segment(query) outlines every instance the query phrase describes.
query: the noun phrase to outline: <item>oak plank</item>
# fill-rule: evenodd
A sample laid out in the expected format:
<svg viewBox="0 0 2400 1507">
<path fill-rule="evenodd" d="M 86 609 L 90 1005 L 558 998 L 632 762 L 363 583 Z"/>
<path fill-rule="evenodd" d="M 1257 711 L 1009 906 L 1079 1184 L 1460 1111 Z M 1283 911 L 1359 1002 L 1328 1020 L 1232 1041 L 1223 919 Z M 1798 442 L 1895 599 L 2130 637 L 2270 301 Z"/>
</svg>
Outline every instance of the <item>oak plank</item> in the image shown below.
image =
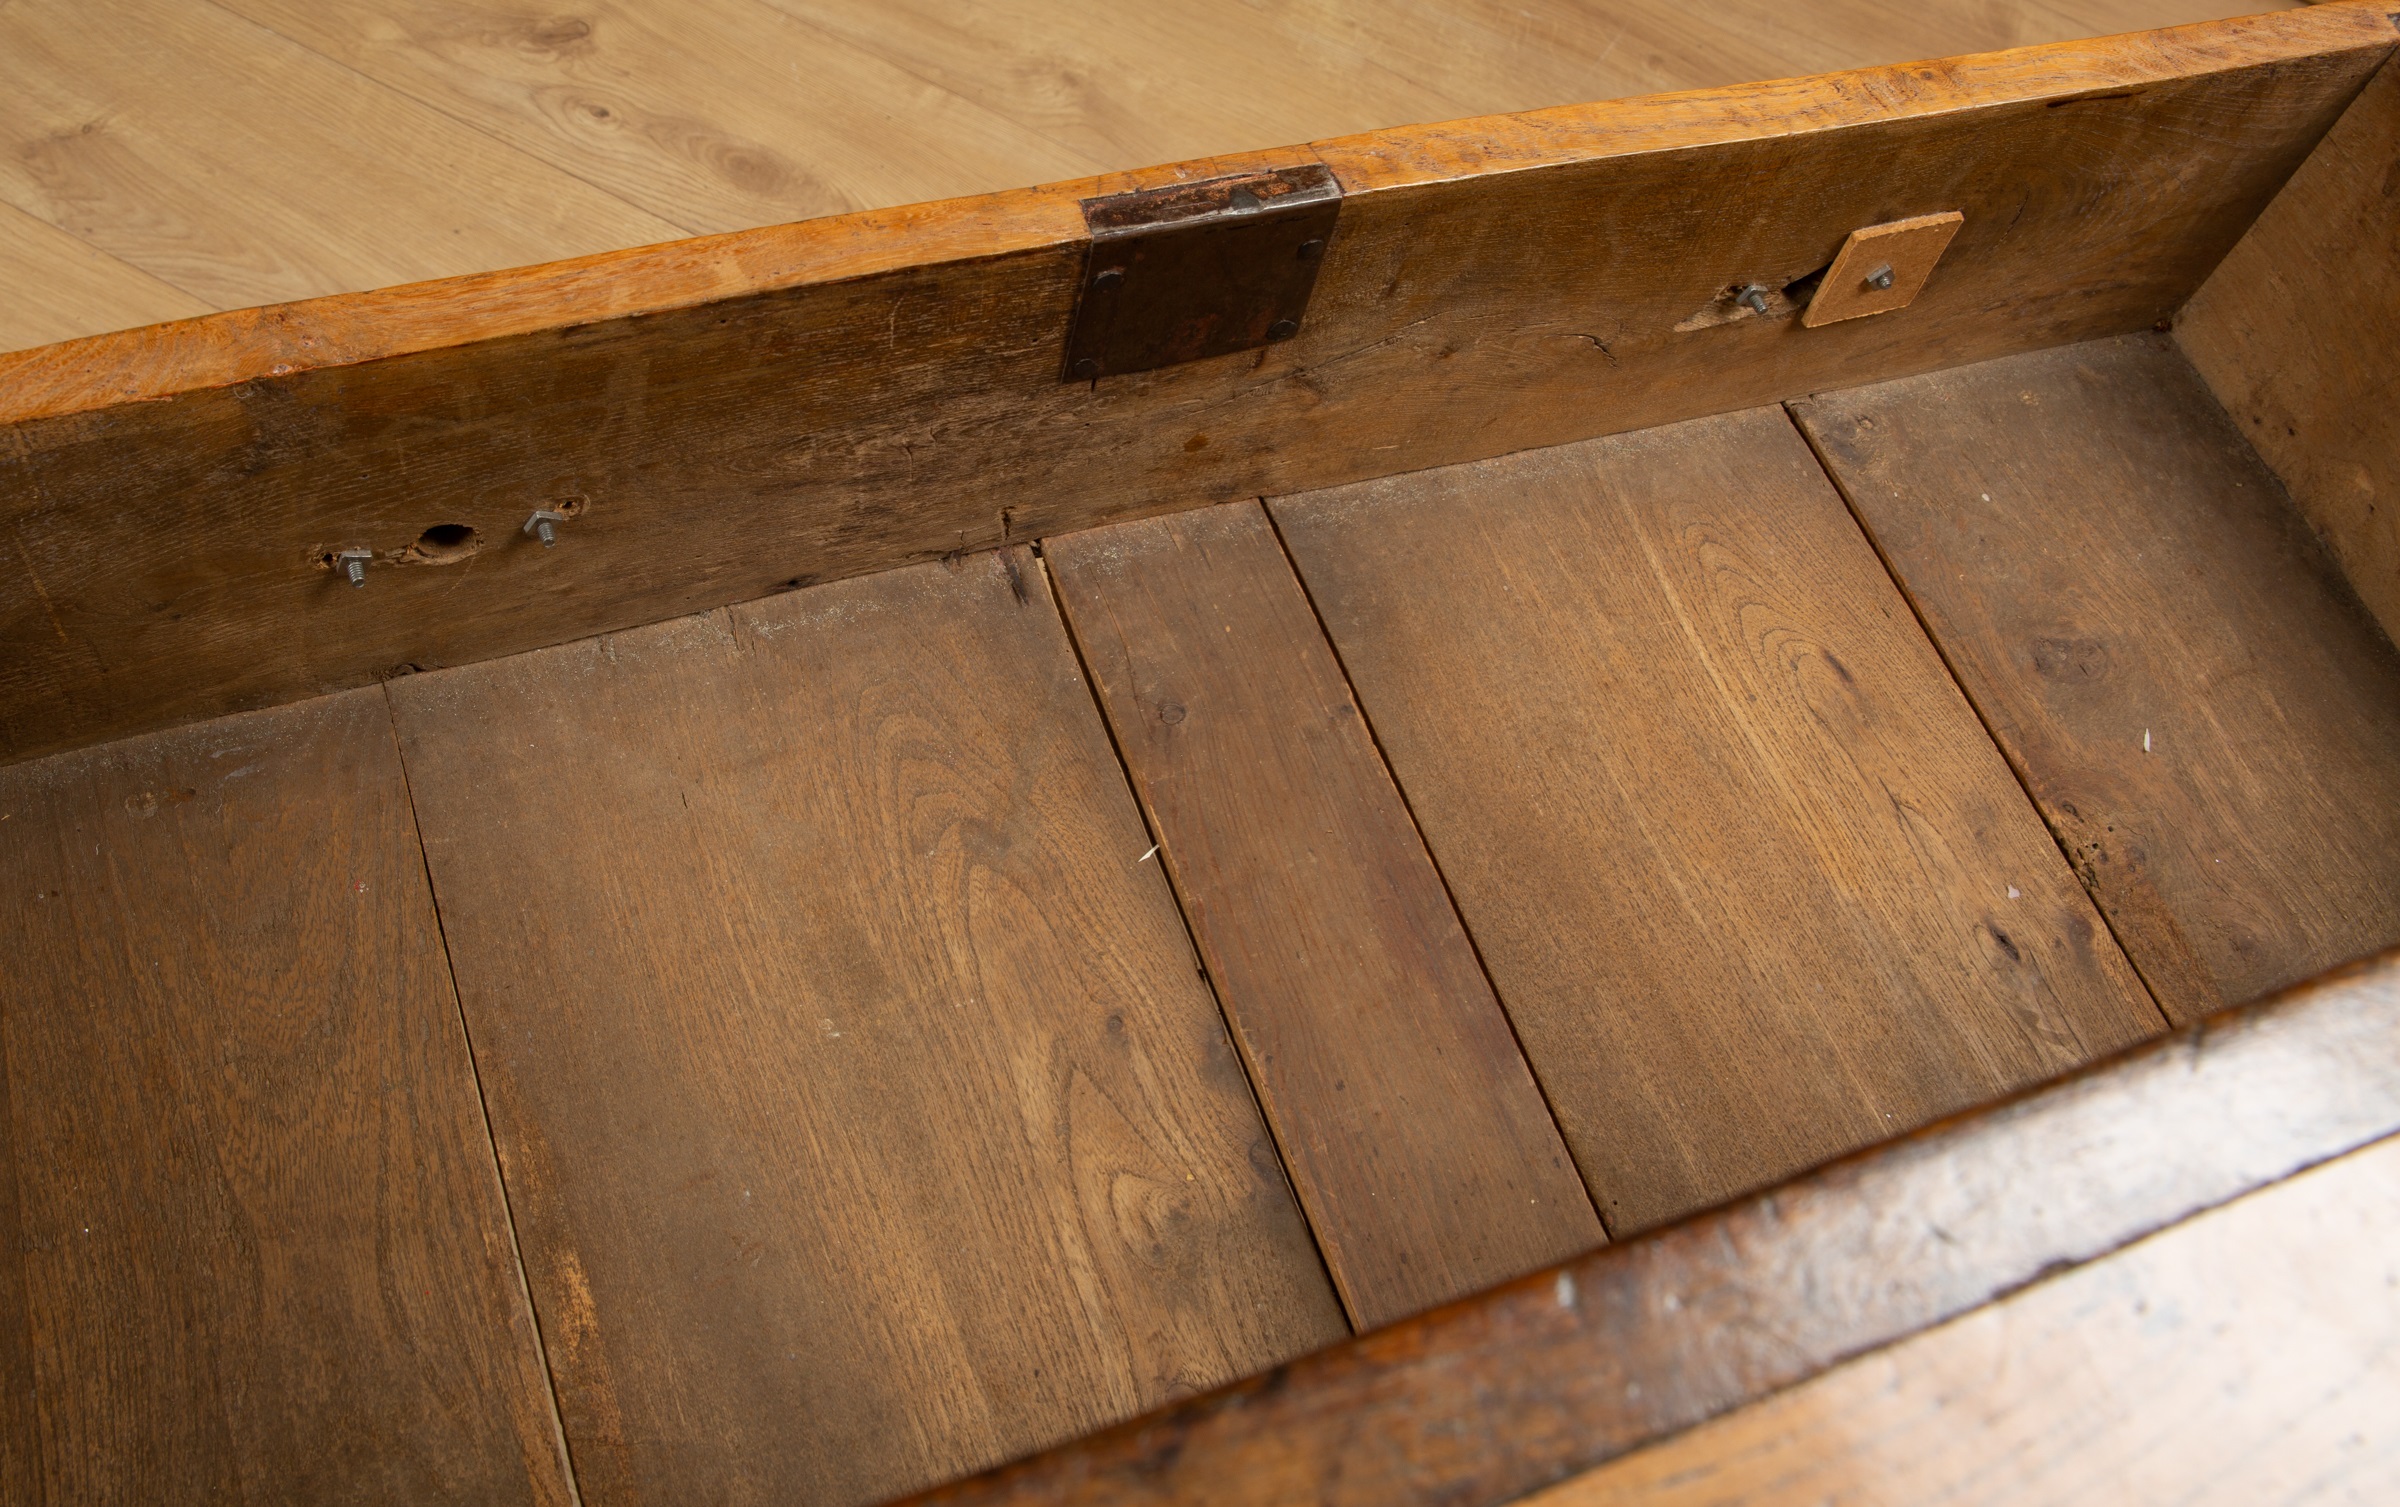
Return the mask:
<svg viewBox="0 0 2400 1507">
<path fill-rule="evenodd" d="M 2400 1444 L 2389 1423 L 2400 1414 L 2400 1263 L 2400 1140 L 2388 1139 L 2164 1231 L 2120 1252 L 1523 1501 L 1527 1507 L 1600 1507 L 1604 1504 L 1827 1503 L 1873 1507 L 2040 1502 L 2250 1504 L 2389 1500 L 2400 1493 Z"/>
<path fill-rule="evenodd" d="M 680 228 L 528 157 L 214 5 L 177 0 L 108 0 L 104 25 L 78 0 L 10 0 L 0 21 L 0 199 L 219 309 L 328 294 L 675 237 Z"/>
<path fill-rule="evenodd" d="M 382 692 L 366 690 L 0 770 L 0 1066 L 5 1072 L 1 1197 L 0 1362 L 11 1375 L 0 1399 L 12 1502 L 153 1500 L 165 1482 L 181 1497 L 251 1501 L 433 1500 L 564 1504 L 571 1499 L 555 1419 Z"/>
<path fill-rule="evenodd" d="M 1059 618 L 1021 549 L 915 568 L 464 670 L 409 677 L 391 690 L 481 1070 L 586 1502 L 758 1498 L 863 1503 L 989 1464 L 1286 1359 L 1347 1332 L 1180 923 Z"/>
<path fill-rule="evenodd" d="M 1612 1233 L 1647 1228 L 2126 1046 L 2160 1029 L 2159 1017 L 1808 449 L 1779 409 L 1762 410 L 1272 501 L 1275 518 Z"/>
<path fill-rule="evenodd" d="M 1151 1507 L 1238 1501 L 1319 1503 L 1324 1507 L 1476 1507 L 1510 1501 L 1768 1395 L 2331 1158 L 2400 1132 L 2400 952 L 2185 1030 L 2065 1081 L 1860 1155 L 1782 1187 L 1482 1295 L 923 1498 L 925 1506 Z"/>
<path fill-rule="evenodd" d="M 211 306 L 6 203 L 0 203 L 0 287 L 12 291 L 0 299 L 0 351 L 13 351 L 138 324 L 207 314 Z"/>
<path fill-rule="evenodd" d="M 2175 340 L 2338 558 L 2354 588 L 2390 636 L 2400 640 L 2400 358 L 2378 332 L 2400 317 L 2400 189 L 2389 173 L 2400 152 L 2400 69 L 2388 63 L 2175 320 Z"/>
<path fill-rule="evenodd" d="M 2166 338 L 2148 335 L 2054 350 L 1810 400 L 1793 407 L 2160 1003 L 2182 1022 L 2400 941 L 2400 659 L 2250 447 Z"/>
<path fill-rule="evenodd" d="M 1219 0 L 1171 7 L 1094 7 L 1071 0 L 996 0 L 970 8 L 913 0 L 866 6 L 847 0 L 769 0 L 779 9 L 1116 168 L 1388 128 L 1399 123 L 1538 109 L 1613 96 L 1703 88 L 2180 24 L 2273 8 L 2237 0 L 2105 0 L 2095 3 L 1926 4 L 1899 10 L 1854 0 L 1815 0 L 1801 8 L 1738 0 L 1700 10 L 1668 0 L 1613 0 L 1572 6 L 1548 0 L 1323 0 L 1264 8 Z"/>
<path fill-rule="evenodd" d="M 1249 502 L 1051 538 L 1044 555 L 1202 955 L 1337 1287 L 1357 1327 L 1373 1328 L 1603 1244 L 1604 1231 L 1429 857 L 1261 507 Z"/>
<path fill-rule="evenodd" d="M 1231 159 L 901 211 L 877 211 L 426 288 L 263 310 L 0 358 L 0 518 L 20 547 L 0 568 L 0 758 L 367 681 L 398 666 L 461 663 L 755 597 L 783 587 L 1202 503 L 1287 492 L 1619 431 L 2056 342 L 2147 327 L 2183 301 L 2400 37 L 2379 6 L 2343 3 L 2125 38 L 1323 141 L 1281 159 L 1329 161 L 1350 192 L 1303 330 L 1268 350 L 1083 386 L 1056 380 L 1084 247 L 1079 195 L 1226 171 Z M 1853 228 L 1941 208 L 1967 216 L 1939 274 L 1909 310 L 1807 331 L 1781 315 L 1685 326 L 1740 278 L 1782 284 L 1823 264 Z M 473 528 L 492 546 L 512 541 L 531 510 L 582 500 L 573 549 L 485 549 L 468 570 L 378 569 L 371 591 L 336 589 L 324 557 L 357 546 L 394 565 L 429 527 Z M 1002 503 L 989 478 L 1026 474 L 1045 485 Z"/>
<path fill-rule="evenodd" d="M 570 10 L 429 0 L 218 0 L 244 16 L 695 234 L 1012 187 L 1114 167 L 1063 145 L 755 0 L 673 0 L 672 4 L 580 3 Z"/>
</svg>

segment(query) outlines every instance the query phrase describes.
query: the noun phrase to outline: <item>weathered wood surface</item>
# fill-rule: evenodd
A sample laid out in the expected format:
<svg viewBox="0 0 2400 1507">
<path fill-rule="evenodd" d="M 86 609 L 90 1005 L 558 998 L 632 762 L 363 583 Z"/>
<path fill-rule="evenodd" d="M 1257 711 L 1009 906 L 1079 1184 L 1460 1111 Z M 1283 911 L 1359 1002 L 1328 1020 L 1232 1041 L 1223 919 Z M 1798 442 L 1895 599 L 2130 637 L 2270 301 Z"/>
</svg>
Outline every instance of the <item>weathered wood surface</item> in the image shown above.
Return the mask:
<svg viewBox="0 0 2400 1507">
<path fill-rule="evenodd" d="M 2400 640 L 2400 354 L 2389 335 L 2400 323 L 2400 150 L 2400 68 L 2388 63 L 2249 232 L 2175 319 L 2177 342 L 2340 560 L 2353 586 L 2390 636 Z"/>
<path fill-rule="evenodd" d="M 2400 1500 L 2400 1259 L 2400 1140 L 2386 1139 L 1791 1390 L 1525 1500 L 1525 1507 L 1700 1507 L 1704 1504 L 1991 1507 L 2027 1503 L 2287 1504 Z"/>
<path fill-rule="evenodd" d="M 156 1500 L 570 1502 L 551 1401 L 383 697 L 372 689 L 0 771 L 0 1381 L 0 1495 L 13 1504 Z"/>
<path fill-rule="evenodd" d="M 2132 37 L 1351 137 L 1285 153 L 737 234 L 508 274 L 219 316 L 1 358 L 0 753 L 8 758 L 368 680 L 397 666 L 463 663 L 930 556 L 1210 501 L 1285 492 L 1607 433 L 2153 323 L 2188 297 L 2400 36 L 2378 5 L 2345 3 Z M 1304 330 L 1267 351 L 1077 388 L 1054 380 L 1081 254 L 1078 194 L 1312 155 L 1330 164 L 1351 193 Z M 1789 317 L 1718 316 L 1729 283 L 1782 284 L 1823 265 L 1856 226 L 1944 208 L 1967 217 L 1928 290 L 1905 312 L 1806 331 Z M 436 525 L 475 528 L 486 548 L 450 567 L 390 564 Z M 585 508 L 560 550 L 525 549 L 515 532 L 533 508 L 572 499 Z M 346 545 L 378 552 L 369 590 L 351 593 L 318 563 Z M 1003 494 L 992 479 L 1022 475 L 1044 485 Z"/>
<path fill-rule="evenodd" d="M 869 1501 L 979 1467 L 1256 1370 L 1348 1332 L 1157 866 L 1034 557 L 1020 549 L 899 572 L 392 686 L 425 842 L 586 1503 L 704 1500 Z"/>
<path fill-rule="evenodd" d="M 2022 356 L 1794 404 L 1798 415 L 2154 994 L 2180 1022 L 2400 941 L 2400 659 L 2242 436 L 2165 336 L 2147 335 Z"/>
<path fill-rule="evenodd" d="M 1509 1501 L 1977 1307 L 2038 1279 L 2400 1130 L 2400 954 L 2217 1019 L 2020 1099 L 1858 1156 L 1791 1185 L 1463 1302 L 1027 1461 L 924 1496 L 925 1504 L 1282 1504 L 1475 1507 Z"/>
<path fill-rule="evenodd" d="M 1611 1231 L 1645 1229 L 2116 1050 L 2161 1029 L 2160 1018 L 1807 447 L 1779 409 L 1766 408 L 1558 449 L 1389 478 L 1271 503 L 1289 548 Z"/>
<path fill-rule="evenodd" d="M 1898 13 L 1874 0 L 1815 0 L 1797 13 L 1768 0 L 1728 0 L 1700 14 L 1677 0 L 1329 0 L 1265 11 L 1245 0 L 1192 0 L 1169 9 L 1030 0 L 963 8 L 935 0 L 587 0 L 562 10 L 483 0 L 164 0 L 80 0 L 73 14 L 92 40 L 72 61 L 78 140 L 64 152 L 34 120 L 0 149 L 39 157 L 39 189 L 25 198 L 52 218 L 68 265 L 103 257 L 92 241 L 214 289 L 250 288 L 227 303 L 164 307 L 138 274 L 0 280 L 0 351 L 275 298 L 301 297 L 394 282 L 488 270 L 496 220 L 517 240 L 510 259 L 532 261 L 658 239 L 665 231 L 626 234 L 625 214 L 544 216 L 549 205 L 589 206 L 595 186 L 690 233 L 714 232 L 1386 127 L 1672 89 L 1689 89 L 2174 25 L 2272 7 L 2260 0 L 1928 0 Z M 412 100 L 517 149 L 500 203 L 490 173 L 426 174 L 389 122 L 418 115 Z M 290 55 L 284 38 L 356 72 L 343 87 L 270 87 L 224 70 Z M 195 143 L 206 143 L 210 201 L 199 224 L 182 181 Z M 194 31 L 250 35 L 244 56 L 191 60 Z M 397 183 L 403 194 L 356 214 L 361 186 Z M 342 70 L 311 58 L 310 76 L 343 80 Z M 172 118 L 175 136 L 143 129 Z"/>
<path fill-rule="evenodd" d="M 1334 1281 L 1358 1327 L 1375 1327 L 1601 1245 L 1606 1236 L 1472 948 L 1263 510 L 1254 501 L 1051 538 L 1044 551 L 1121 752 Z"/>
</svg>

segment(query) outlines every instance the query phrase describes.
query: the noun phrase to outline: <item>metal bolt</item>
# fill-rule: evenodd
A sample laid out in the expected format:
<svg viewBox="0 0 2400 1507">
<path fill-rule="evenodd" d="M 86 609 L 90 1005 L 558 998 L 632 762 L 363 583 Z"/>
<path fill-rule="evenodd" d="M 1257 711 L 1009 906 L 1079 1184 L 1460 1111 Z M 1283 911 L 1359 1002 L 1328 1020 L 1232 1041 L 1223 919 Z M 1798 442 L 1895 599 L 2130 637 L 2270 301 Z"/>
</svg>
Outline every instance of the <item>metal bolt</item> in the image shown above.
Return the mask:
<svg viewBox="0 0 2400 1507">
<path fill-rule="evenodd" d="M 1754 284 L 1744 286 L 1736 297 L 1737 304 L 1746 306 L 1762 317 L 1769 313 L 1763 286 Z"/>
<path fill-rule="evenodd" d="M 1096 272 L 1091 283 L 1095 290 L 1110 290 L 1123 282 L 1126 270 L 1121 267 L 1106 267 Z"/>
<path fill-rule="evenodd" d="M 362 588 L 366 583 L 366 567 L 373 557 L 371 551 L 363 548 L 351 548 L 336 552 L 332 557 L 334 565 L 344 573 L 352 588 Z"/>
<path fill-rule="evenodd" d="M 1868 286 L 1878 290 L 1888 290 L 1894 285 L 1894 271 L 1889 264 L 1879 264 L 1865 276 L 1865 281 Z"/>
<path fill-rule="evenodd" d="M 1268 329 L 1267 334 L 1268 339 L 1277 341 L 1289 339 L 1298 333 L 1298 325 L 1294 320 L 1284 319 L 1275 321 Z"/>
<path fill-rule="evenodd" d="M 548 509 L 540 509 L 533 512 L 521 531 L 537 537 L 545 548 L 556 547 L 556 524 L 565 521 L 566 514 Z"/>
<path fill-rule="evenodd" d="M 1313 260 L 1321 256 L 1325 248 L 1325 242 L 1321 239 L 1311 239 L 1302 243 L 1297 249 L 1298 260 Z"/>
<path fill-rule="evenodd" d="M 1096 358 L 1084 357 L 1075 361 L 1070 368 L 1071 376 L 1079 380 L 1094 380 L 1102 373 L 1100 363 Z"/>
</svg>

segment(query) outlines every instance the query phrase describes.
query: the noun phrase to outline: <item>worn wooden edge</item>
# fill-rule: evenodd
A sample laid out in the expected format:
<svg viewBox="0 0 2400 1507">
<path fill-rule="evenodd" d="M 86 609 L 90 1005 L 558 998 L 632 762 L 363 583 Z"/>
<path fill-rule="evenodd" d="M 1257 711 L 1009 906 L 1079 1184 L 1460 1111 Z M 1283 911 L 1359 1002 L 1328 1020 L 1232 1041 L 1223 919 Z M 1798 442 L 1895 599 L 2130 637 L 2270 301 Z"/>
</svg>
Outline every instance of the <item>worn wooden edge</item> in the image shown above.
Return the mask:
<svg viewBox="0 0 2400 1507">
<path fill-rule="evenodd" d="M 519 268 L 231 311 L 0 354 L 0 426 L 534 333 L 629 319 L 775 291 L 1052 248 L 1087 239 L 1080 199 L 1321 159 L 1350 195 L 2041 100 L 2062 102 L 2395 39 L 2385 0 L 2336 0 L 2321 6 L 2147 32 L 2141 50 L 2101 37 L 1922 62 L 1406 127 L 1039 186 L 718 234 Z"/>
<path fill-rule="evenodd" d="M 534 333 L 626 320 L 765 293 L 1037 251 L 1087 240 L 1081 199 L 1310 160 L 1305 146 L 1266 152 L 1239 153 L 1043 185 L 696 237 L 516 268 L 223 312 L 0 354 L 0 426 L 254 381 L 273 381 L 316 370 L 397 358 Z"/>
<path fill-rule="evenodd" d="M 1794 1182 L 1335 1347 L 1057 1449 L 911 1499 L 926 1504 L 1133 1502 L 1501 1503 L 1552 1484 L 2400 1130 L 2400 948 L 2196 1025 L 2058 1082 L 1835 1163 Z"/>
</svg>

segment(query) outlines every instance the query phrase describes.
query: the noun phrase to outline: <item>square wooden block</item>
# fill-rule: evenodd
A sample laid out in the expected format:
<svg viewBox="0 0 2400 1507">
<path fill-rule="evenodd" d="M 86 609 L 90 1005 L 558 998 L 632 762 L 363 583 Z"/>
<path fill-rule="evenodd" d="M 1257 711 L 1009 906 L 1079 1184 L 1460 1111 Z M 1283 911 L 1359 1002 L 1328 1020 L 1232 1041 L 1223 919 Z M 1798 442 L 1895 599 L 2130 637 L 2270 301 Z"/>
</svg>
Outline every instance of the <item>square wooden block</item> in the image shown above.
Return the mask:
<svg viewBox="0 0 2400 1507">
<path fill-rule="evenodd" d="M 1962 213 L 1951 211 L 1894 221 L 1853 231 L 1832 263 L 1801 321 L 1807 327 L 1900 309 L 1913 301 L 1963 221 Z"/>
</svg>

